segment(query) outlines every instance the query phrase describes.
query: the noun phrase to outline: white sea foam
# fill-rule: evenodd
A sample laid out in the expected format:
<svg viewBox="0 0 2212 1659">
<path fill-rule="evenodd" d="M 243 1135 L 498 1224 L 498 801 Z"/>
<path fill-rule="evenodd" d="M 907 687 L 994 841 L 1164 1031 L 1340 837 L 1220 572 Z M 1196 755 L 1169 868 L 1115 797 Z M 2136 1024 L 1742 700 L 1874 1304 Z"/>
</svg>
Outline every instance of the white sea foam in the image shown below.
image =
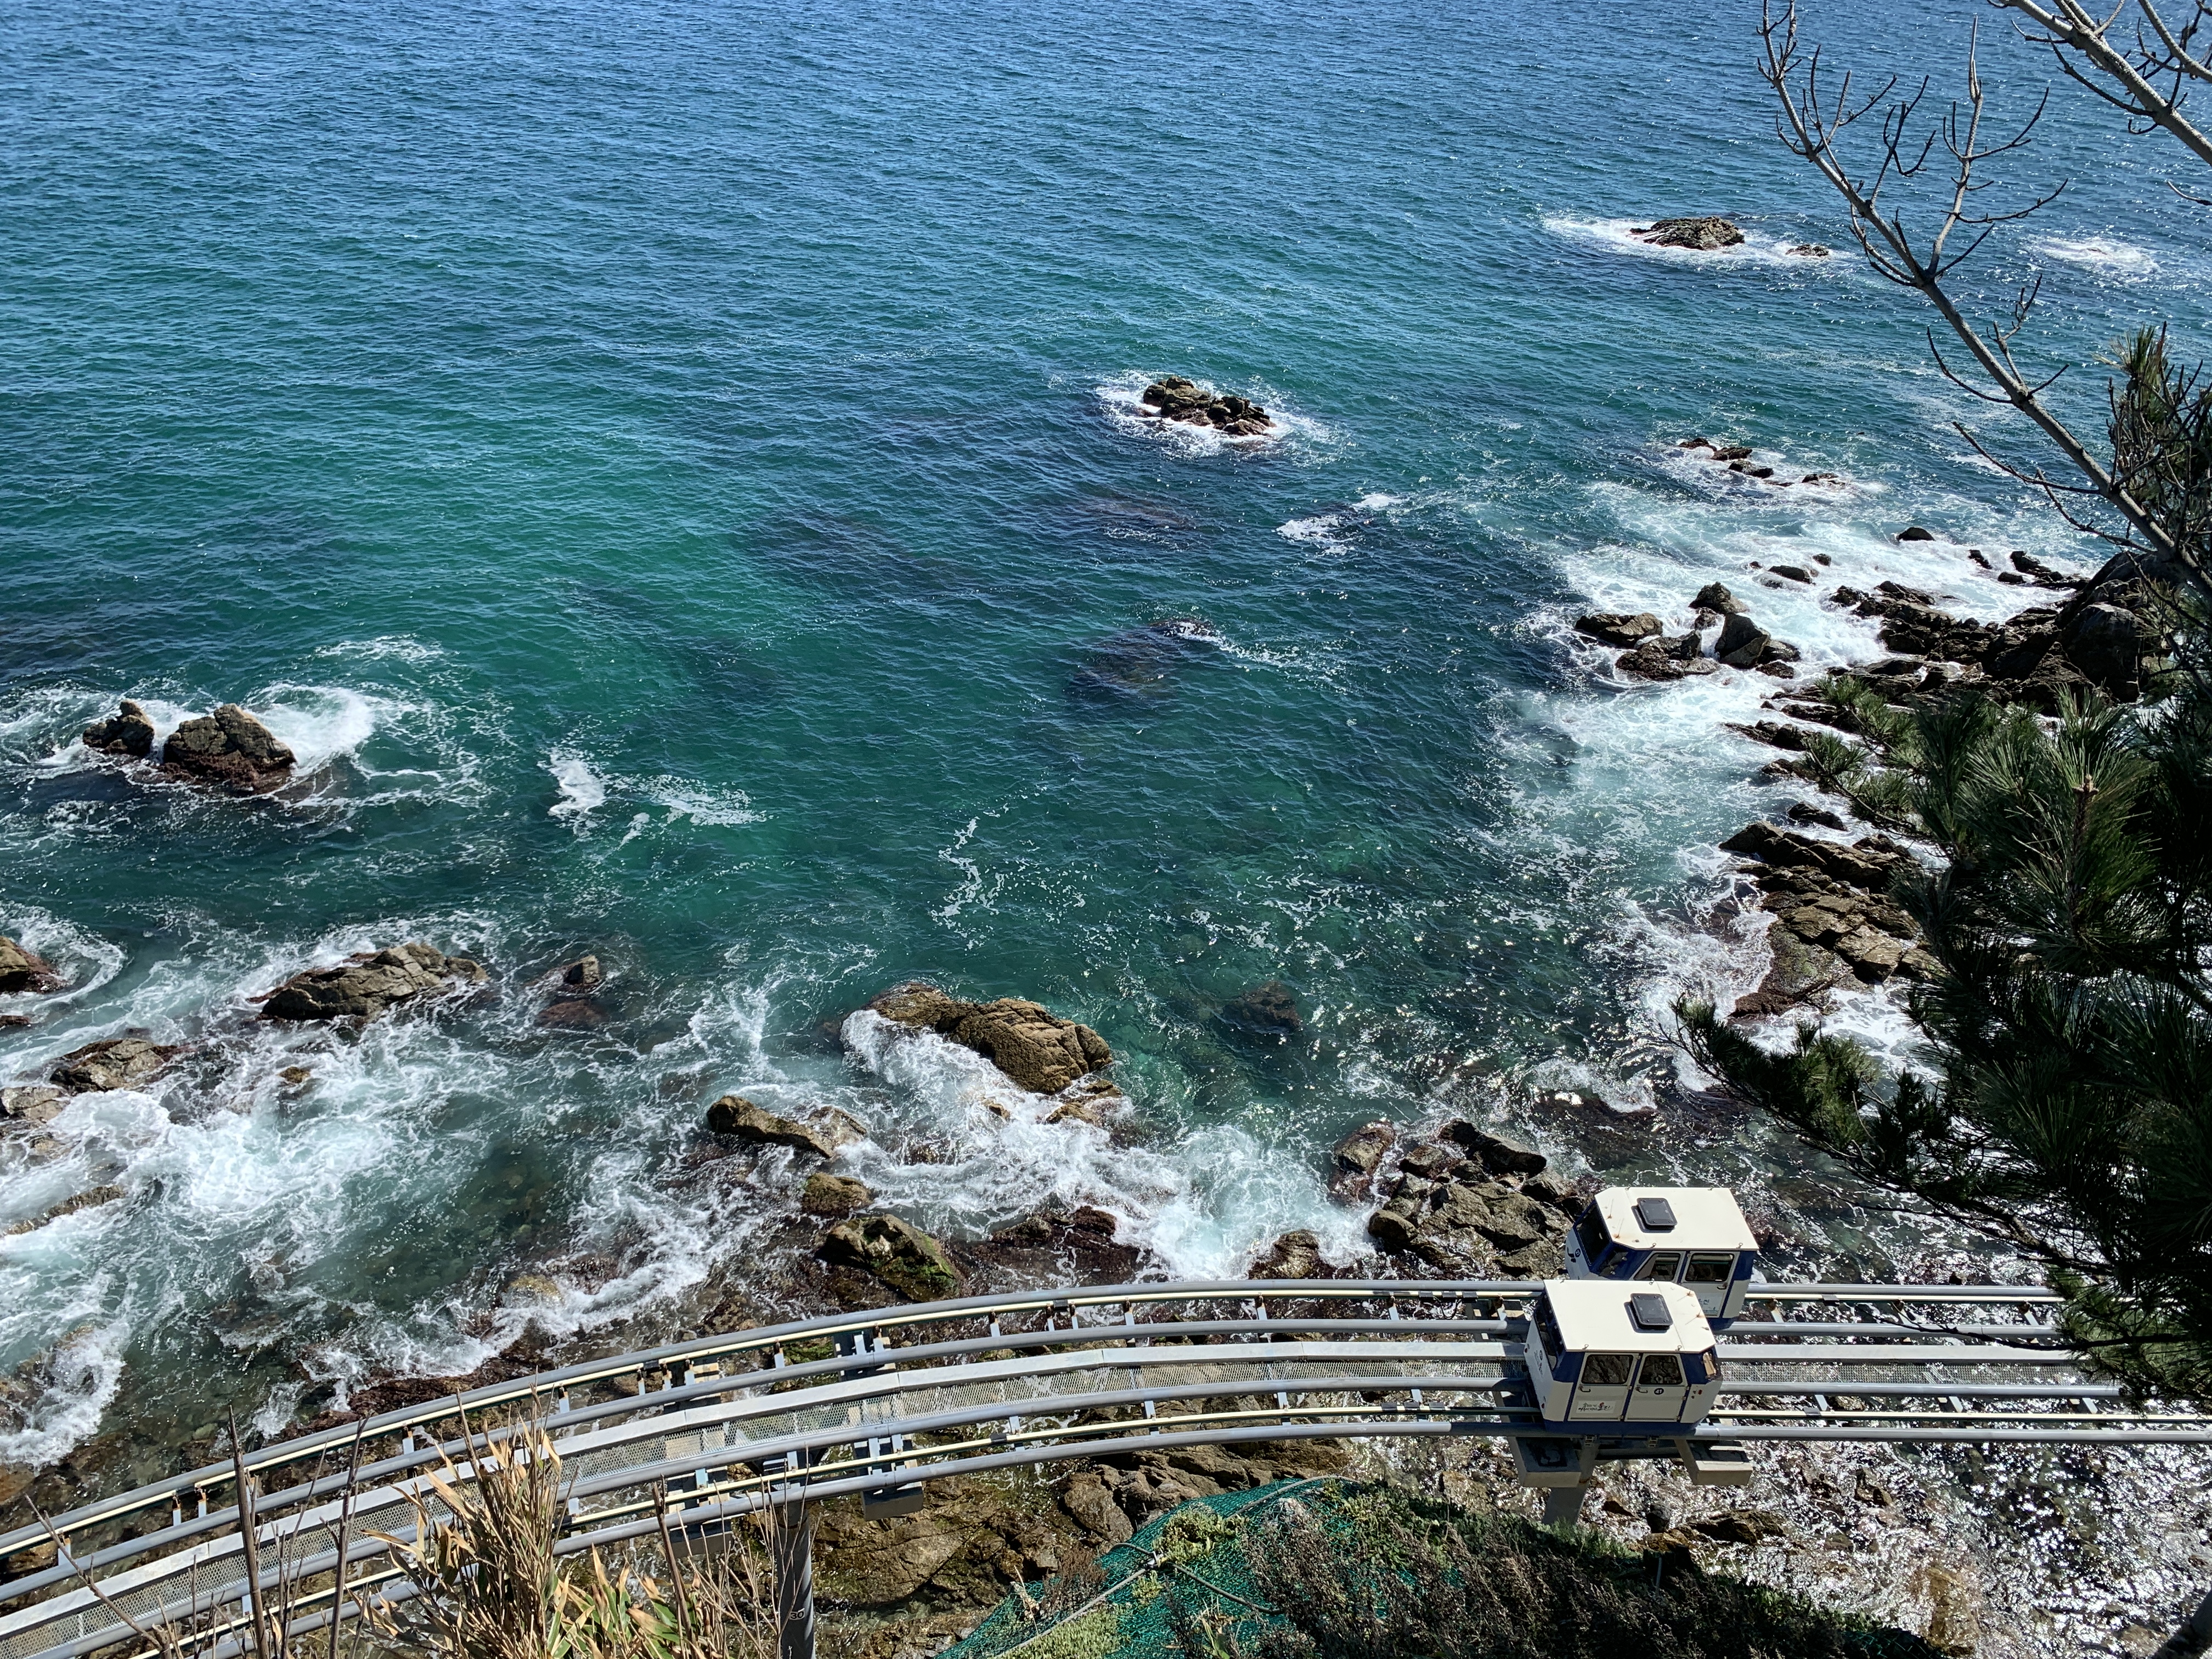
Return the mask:
<svg viewBox="0 0 2212 1659">
<path fill-rule="evenodd" d="M 2159 263 L 2149 252 L 2135 245 L 2101 234 L 2075 238 L 2046 237 L 2029 242 L 2029 251 L 2048 258 L 2093 270 L 2124 276 L 2146 276 L 2158 271 Z"/>
<path fill-rule="evenodd" d="M 560 791 L 561 799 L 549 809 L 549 817 L 572 821 L 572 826 L 579 836 L 588 835 L 588 816 L 604 805 L 607 798 L 606 786 L 586 757 L 573 749 L 557 748 L 550 752 L 546 764 Z"/>
<path fill-rule="evenodd" d="M 1706 251 L 1658 246 L 1632 234 L 1632 230 L 1650 225 L 1650 219 L 1599 219 L 1571 215 L 1547 215 L 1540 221 L 1546 233 L 1577 246 L 1600 252 L 1713 270 L 1785 267 L 1809 276 L 1850 266 L 1851 261 L 1832 257 L 1826 258 L 1792 254 L 1788 251 L 1808 239 L 1781 237 L 1755 228 L 1745 228 L 1745 241 L 1723 249 Z"/>
</svg>

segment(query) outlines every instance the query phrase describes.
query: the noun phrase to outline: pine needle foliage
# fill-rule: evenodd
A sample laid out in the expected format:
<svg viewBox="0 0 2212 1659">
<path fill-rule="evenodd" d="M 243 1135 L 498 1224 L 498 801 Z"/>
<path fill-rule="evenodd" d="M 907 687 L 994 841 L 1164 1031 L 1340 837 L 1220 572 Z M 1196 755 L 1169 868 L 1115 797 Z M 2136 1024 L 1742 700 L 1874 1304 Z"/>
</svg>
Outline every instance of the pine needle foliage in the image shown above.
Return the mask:
<svg viewBox="0 0 2212 1659">
<path fill-rule="evenodd" d="M 1899 875 L 1893 895 L 1917 921 L 1943 972 L 1911 997 L 1929 1066 L 1888 1081 L 1856 1043 L 1801 1025 L 1789 1049 L 1765 1050 L 1698 1001 L 1676 1005 L 1687 1046 L 1700 1064 L 1866 1178 L 2002 1235 L 2045 1263 L 2070 1297 L 2069 1326 L 2108 1370 L 2144 1394 L 2212 1399 L 2212 674 L 2200 612 L 2169 595 L 2185 623 L 2176 666 L 2154 702 L 2119 707 L 2093 693 L 2067 700 L 2052 720 L 1966 693 L 1915 709 L 1893 708 L 1864 683 L 1834 676 L 1820 694 L 1856 727 L 1856 740 L 1822 743 L 1810 754 L 1820 776 L 1875 821 L 1930 845 L 1941 864 Z M 2177 512 L 2196 512 L 2197 414 L 2189 415 L 2170 467 Z M 2212 423 L 2212 402 L 2191 381 L 2130 396 L 2185 398 Z"/>
</svg>

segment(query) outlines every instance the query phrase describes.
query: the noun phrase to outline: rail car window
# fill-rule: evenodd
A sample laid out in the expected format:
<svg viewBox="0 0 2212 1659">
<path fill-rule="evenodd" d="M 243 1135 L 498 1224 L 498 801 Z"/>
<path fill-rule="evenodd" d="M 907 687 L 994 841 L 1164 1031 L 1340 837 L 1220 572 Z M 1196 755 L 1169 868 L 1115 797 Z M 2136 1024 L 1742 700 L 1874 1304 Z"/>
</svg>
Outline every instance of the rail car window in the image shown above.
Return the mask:
<svg viewBox="0 0 2212 1659">
<path fill-rule="evenodd" d="M 1734 1254 L 1700 1254 L 1692 1255 L 1685 1282 L 1692 1285 L 1721 1285 L 1729 1283 L 1733 1276 L 1736 1259 Z"/>
<path fill-rule="evenodd" d="M 1658 1353 L 1646 1356 L 1644 1361 L 1639 1386 L 1650 1387 L 1681 1387 L 1685 1381 L 1682 1365 L 1676 1355 Z"/>
<path fill-rule="evenodd" d="M 1682 1260 L 1680 1252 L 1654 1252 L 1635 1275 L 1639 1280 L 1673 1281 L 1677 1276 Z"/>
<path fill-rule="evenodd" d="M 1625 1386 L 1629 1383 L 1633 1365 L 1633 1356 L 1623 1354 L 1590 1354 L 1586 1358 L 1581 1382 L 1589 1386 Z"/>
<path fill-rule="evenodd" d="M 1544 1351 L 1549 1356 L 1554 1376 L 1558 1376 L 1565 1358 L 1565 1346 L 1556 1317 L 1547 1301 L 1540 1303 L 1537 1316 L 1538 1330 Z"/>
<path fill-rule="evenodd" d="M 1585 1261 L 1593 1270 L 1596 1268 L 1611 1243 L 1603 1219 L 1594 1204 L 1584 1213 L 1577 1224 L 1577 1235 Z"/>
</svg>

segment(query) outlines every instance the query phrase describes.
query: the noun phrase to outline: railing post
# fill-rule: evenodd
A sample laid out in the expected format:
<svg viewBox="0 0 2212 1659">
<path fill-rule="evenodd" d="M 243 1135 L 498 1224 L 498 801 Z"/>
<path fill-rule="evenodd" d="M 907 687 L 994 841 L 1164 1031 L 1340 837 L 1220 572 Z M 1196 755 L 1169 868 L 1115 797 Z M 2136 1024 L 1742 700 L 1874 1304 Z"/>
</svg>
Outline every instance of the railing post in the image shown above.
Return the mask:
<svg viewBox="0 0 2212 1659">
<path fill-rule="evenodd" d="M 785 1461 L 786 1482 L 777 1488 L 770 1511 L 772 1547 L 776 1579 L 779 1659 L 816 1659 L 814 1595 L 811 1573 L 811 1519 L 803 1477 L 807 1457 L 803 1451 L 792 1453 Z"/>
</svg>

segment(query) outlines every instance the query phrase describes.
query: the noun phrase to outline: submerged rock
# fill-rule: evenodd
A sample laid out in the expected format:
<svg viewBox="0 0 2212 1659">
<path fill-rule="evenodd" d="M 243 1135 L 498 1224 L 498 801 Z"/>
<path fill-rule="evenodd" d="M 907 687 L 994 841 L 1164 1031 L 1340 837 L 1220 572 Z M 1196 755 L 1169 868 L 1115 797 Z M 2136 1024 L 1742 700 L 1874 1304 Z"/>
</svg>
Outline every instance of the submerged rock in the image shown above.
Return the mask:
<svg viewBox="0 0 2212 1659">
<path fill-rule="evenodd" d="M 86 728 L 80 738 L 86 747 L 97 751 L 135 758 L 144 758 L 151 753 L 155 729 L 139 704 L 128 699 L 121 701 L 118 714 Z"/>
<path fill-rule="evenodd" d="M 604 983 L 605 976 L 599 959 L 594 955 L 587 954 L 556 969 L 559 983 L 566 994 L 587 995 L 596 991 Z"/>
<path fill-rule="evenodd" d="M 125 1196 L 125 1189 L 119 1185 L 111 1183 L 97 1186 L 52 1206 L 38 1216 L 16 1222 L 6 1229 L 6 1236 L 17 1236 L 34 1231 L 53 1221 L 77 1212 L 117 1201 Z"/>
<path fill-rule="evenodd" d="M 50 1075 L 52 1083 L 72 1094 L 133 1088 L 154 1077 L 185 1049 L 182 1045 L 158 1045 L 142 1038 L 125 1037 L 88 1043 L 64 1055 Z"/>
<path fill-rule="evenodd" d="M 0 936 L 0 994 L 48 994 L 61 988 L 62 978 L 52 962 L 11 939 Z"/>
<path fill-rule="evenodd" d="M 1163 420 L 1212 428 L 1232 436 L 1260 435 L 1273 429 L 1273 421 L 1264 408 L 1240 397 L 1217 395 L 1184 377 L 1169 376 L 1146 387 L 1139 399 L 1147 412 Z"/>
<path fill-rule="evenodd" d="M 942 1244 L 898 1217 L 874 1213 L 839 1222 L 826 1232 L 817 1252 L 825 1261 L 867 1271 L 895 1292 L 914 1301 L 936 1301 L 958 1293 L 961 1279 Z"/>
<path fill-rule="evenodd" d="M 1033 1001 L 1009 997 L 980 1004 L 954 998 L 932 984 L 916 981 L 897 986 L 872 1000 L 868 1007 L 883 1018 L 913 1029 L 933 1030 L 983 1056 L 1023 1088 L 1039 1094 L 1056 1094 L 1080 1078 L 1112 1064 L 1112 1049 L 1094 1029 L 1055 1015 Z"/>
<path fill-rule="evenodd" d="M 1285 1039 L 1298 1035 L 1304 1028 L 1291 990 L 1280 981 L 1271 981 L 1227 1000 L 1221 1010 L 1221 1019 L 1231 1027 L 1249 1034 Z"/>
<path fill-rule="evenodd" d="M 535 1024 L 549 1029 L 575 1030 L 591 1030 L 605 1025 L 610 1018 L 606 1010 L 597 1002 L 584 998 L 568 998 L 551 1003 L 538 1013 Z"/>
<path fill-rule="evenodd" d="M 1831 258 L 1832 252 L 1827 246 L 1815 243 L 1805 243 L 1793 246 L 1785 251 L 1790 256 L 1820 258 Z"/>
<path fill-rule="evenodd" d="M 313 1021 L 352 1018 L 370 1020 L 396 1004 L 446 990 L 457 984 L 482 984 L 489 979 L 486 969 L 471 958 L 446 956 L 427 943 L 416 941 L 379 951 L 359 953 L 335 968 L 307 970 L 290 978 L 264 1000 L 262 1018 Z"/>
<path fill-rule="evenodd" d="M 1652 245 L 1701 251 L 1713 251 L 1741 244 L 1746 239 L 1743 232 L 1731 222 L 1717 216 L 1662 218 L 1647 227 L 1632 228 L 1631 234 Z"/>
<path fill-rule="evenodd" d="M 296 759 L 292 750 L 276 740 L 259 720 L 236 704 L 224 704 L 208 715 L 183 722 L 171 735 L 162 749 L 162 770 L 173 777 L 240 793 L 264 793 L 281 787 L 289 779 Z"/>
<path fill-rule="evenodd" d="M 1085 648 L 1068 683 L 1068 695 L 1078 701 L 1109 703 L 1157 697 L 1169 688 L 1170 676 L 1176 667 L 1211 655 L 1218 649 L 1218 638 L 1202 620 L 1191 617 L 1164 618 L 1120 632 Z"/>
<path fill-rule="evenodd" d="M 1648 613 L 1590 613 L 1579 617 L 1573 625 L 1577 632 L 1614 647 L 1632 647 L 1647 638 L 1662 634 L 1662 625 L 1656 615 Z"/>
</svg>

